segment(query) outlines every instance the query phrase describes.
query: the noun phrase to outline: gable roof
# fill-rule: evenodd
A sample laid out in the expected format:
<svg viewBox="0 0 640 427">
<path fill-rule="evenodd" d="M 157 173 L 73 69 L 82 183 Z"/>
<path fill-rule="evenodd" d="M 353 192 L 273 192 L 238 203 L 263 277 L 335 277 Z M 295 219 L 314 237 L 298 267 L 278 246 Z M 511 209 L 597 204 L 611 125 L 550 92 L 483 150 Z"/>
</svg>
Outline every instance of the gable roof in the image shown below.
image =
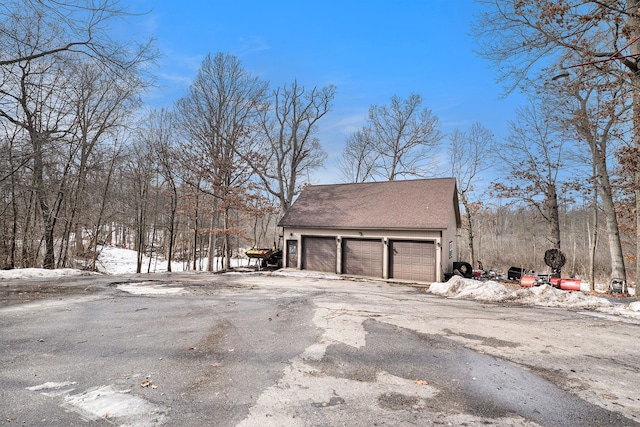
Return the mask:
<svg viewBox="0 0 640 427">
<path fill-rule="evenodd" d="M 445 229 L 449 227 L 451 215 L 455 215 L 456 226 L 460 227 L 460 216 L 455 178 L 428 179 L 325 185 L 317 185 L 307 186 L 288 210 L 277 225 L 283 227 L 409 229 Z"/>
</svg>

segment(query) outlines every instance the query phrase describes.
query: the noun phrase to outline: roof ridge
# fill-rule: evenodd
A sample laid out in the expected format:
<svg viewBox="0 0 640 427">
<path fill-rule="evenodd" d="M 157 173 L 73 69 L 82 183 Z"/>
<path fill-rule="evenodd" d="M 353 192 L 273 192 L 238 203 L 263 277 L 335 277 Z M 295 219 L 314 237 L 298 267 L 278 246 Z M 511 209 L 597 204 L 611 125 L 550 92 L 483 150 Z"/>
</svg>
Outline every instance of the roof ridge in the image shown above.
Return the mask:
<svg viewBox="0 0 640 427">
<path fill-rule="evenodd" d="M 337 186 L 355 185 L 368 184 L 390 184 L 394 183 L 415 182 L 427 181 L 446 180 L 455 180 L 455 177 L 437 177 L 435 178 L 428 178 L 406 179 L 397 180 L 377 181 L 354 182 L 348 183 L 344 183 L 322 184 L 308 184 L 307 187 Z"/>
</svg>

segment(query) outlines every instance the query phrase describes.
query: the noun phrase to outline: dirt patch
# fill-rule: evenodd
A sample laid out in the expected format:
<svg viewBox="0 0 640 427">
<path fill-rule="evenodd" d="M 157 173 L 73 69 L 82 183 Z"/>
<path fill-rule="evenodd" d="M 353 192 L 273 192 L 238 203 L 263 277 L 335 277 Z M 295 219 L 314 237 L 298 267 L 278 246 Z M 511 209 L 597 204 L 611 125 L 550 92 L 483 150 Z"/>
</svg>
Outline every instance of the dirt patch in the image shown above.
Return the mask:
<svg viewBox="0 0 640 427">
<path fill-rule="evenodd" d="M 66 296 L 94 293 L 99 291 L 99 288 L 94 286 L 71 286 L 59 284 L 47 284 L 29 283 L 31 284 L 8 285 L 0 287 L 0 306 L 4 307 L 55 298 L 59 299 Z"/>
</svg>

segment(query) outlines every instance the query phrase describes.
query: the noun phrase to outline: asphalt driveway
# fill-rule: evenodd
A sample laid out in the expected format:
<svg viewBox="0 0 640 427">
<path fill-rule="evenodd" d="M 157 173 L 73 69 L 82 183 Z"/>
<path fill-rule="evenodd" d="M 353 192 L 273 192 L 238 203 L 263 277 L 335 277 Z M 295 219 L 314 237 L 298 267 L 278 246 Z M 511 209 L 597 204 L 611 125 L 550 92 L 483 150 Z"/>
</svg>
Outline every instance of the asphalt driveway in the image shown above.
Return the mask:
<svg viewBox="0 0 640 427">
<path fill-rule="evenodd" d="M 254 426 L 417 425 L 635 425 L 640 406 L 635 390 L 640 390 L 640 375 L 635 365 L 640 329 L 635 322 L 606 318 L 591 313 L 482 303 L 431 296 L 423 288 L 375 281 L 336 280 L 302 275 L 181 273 L 171 274 L 78 277 L 0 282 L 0 422 L 18 425 Z"/>
</svg>

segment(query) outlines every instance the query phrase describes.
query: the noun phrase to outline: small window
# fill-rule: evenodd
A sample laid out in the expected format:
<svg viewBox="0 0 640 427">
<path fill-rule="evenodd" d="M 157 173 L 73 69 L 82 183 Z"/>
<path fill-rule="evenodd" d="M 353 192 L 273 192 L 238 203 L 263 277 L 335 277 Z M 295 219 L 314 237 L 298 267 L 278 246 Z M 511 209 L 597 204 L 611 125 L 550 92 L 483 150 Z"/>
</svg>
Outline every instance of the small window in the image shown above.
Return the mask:
<svg viewBox="0 0 640 427">
<path fill-rule="evenodd" d="M 452 259 L 453 257 L 453 243 L 451 240 L 449 243 L 449 259 Z"/>
</svg>

